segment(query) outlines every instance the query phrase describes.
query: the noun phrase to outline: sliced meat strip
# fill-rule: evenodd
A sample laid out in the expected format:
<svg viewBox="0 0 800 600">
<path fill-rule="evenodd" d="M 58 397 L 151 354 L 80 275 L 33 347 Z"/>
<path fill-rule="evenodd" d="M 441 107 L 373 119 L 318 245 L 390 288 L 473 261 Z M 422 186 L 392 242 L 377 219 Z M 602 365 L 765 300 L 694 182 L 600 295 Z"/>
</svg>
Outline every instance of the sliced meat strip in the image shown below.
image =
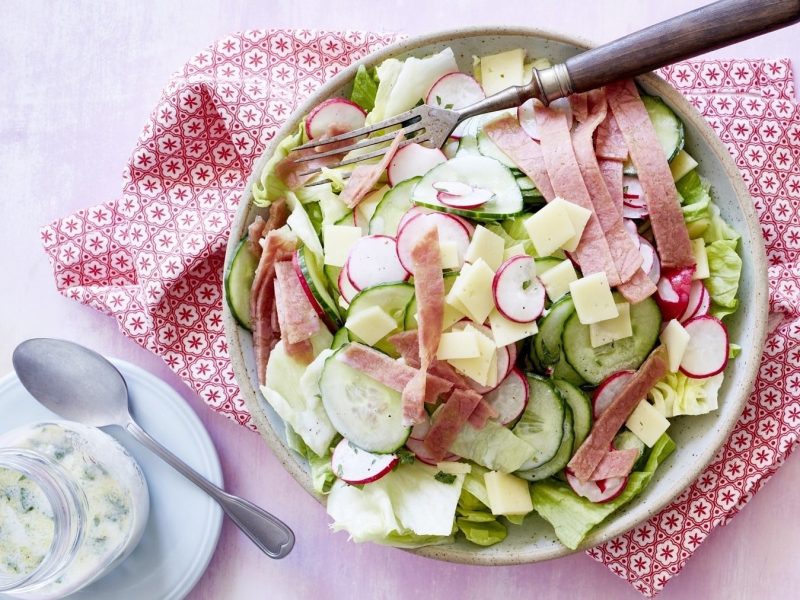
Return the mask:
<svg viewBox="0 0 800 600">
<path fill-rule="evenodd" d="M 592 211 L 592 215 L 587 222 L 575 254 L 583 275 L 605 271 L 610 286 L 618 286 L 621 280 L 615 266 L 611 252 L 598 218 L 595 213 L 591 197 L 583 180 L 579 166 L 573 150 L 570 132 L 566 117 L 562 112 L 543 106 L 535 112 L 540 131 L 542 151 L 550 180 L 556 195 Z"/>
<path fill-rule="evenodd" d="M 528 136 L 520 125 L 517 119 L 507 115 L 486 125 L 484 130 L 498 147 L 512 160 L 523 173 L 531 179 L 547 201 L 554 199 L 555 195 L 550 180 L 539 143 Z"/>
<path fill-rule="evenodd" d="M 579 93 L 569 96 L 568 99 L 573 115 L 574 120 L 578 123 L 582 123 L 587 120 L 589 115 L 588 98 L 588 93 Z"/>
<path fill-rule="evenodd" d="M 339 199 L 352 209 L 356 207 L 367 194 L 371 191 L 378 181 L 399 148 L 404 137 L 402 132 L 398 132 L 392 143 L 387 149 L 381 160 L 377 164 L 360 165 L 355 168 L 346 183 L 344 188 L 340 194 Z"/>
<path fill-rule="evenodd" d="M 389 338 L 389 342 L 393 344 L 395 348 L 400 354 L 406 364 L 415 368 L 419 368 L 420 364 L 418 330 L 410 330 L 395 334 Z M 455 386 L 467 389 L 469 386 L 462 375 L 460 375 L 448 362 L 435 360 L 431 362 L 428 371 L 432 374 L 437 376 L 450 382 Z"/>
<path fill-rule="evenodd" d="M 281 336 L 290 344 L 296 344 L 307 340 L 319 331 L 321 322 L 302 287 L 293 265 L 290 261 L 282 261 L 275 264 L 276 276 L 276 286 L 280 288 L 280 299 L 276 296 L 279 318 L 284 315 L 281 321 Z"/>
<path fill-rule="evenodd" d="M 624 162 L 628 155 L 628 148 L 621 130 L 612 112 L 608 110 L 605 118 L 598 128 L 596 133 L 595 142 L 595 149 L 598 159 L 612 160 L 620 162 Z"/>
<path fill-rule="evenodd" d="M 609 159 L 600 159 L 598 162 L 600 171 L 607 190 L 612 198 L 615 207 L 620 214 L 622 214 L 623 208 L 623 162 Z"/>
<path fill-rule="evenodd" d="M 632 79 L 607 85 L 608 101 L 625 139 L 632 160 L 636 168 L 646 201 L 662 267 L 679 268 L 693 266 L 695 262 L 687 229 L 684 222 L 676 189 L 667 160 L 646 109 Z"/>
<path fill-rule="evenodd" d="M 267 225 L 267 221 L 265 221 L 261 215 L 258 215 L 254 221 L 249 225 L 247 230 L 248 246 L 249 251 L 256 257 L 260 257 L 262 249 L 259 241 L 263 238 Z"/>
<path fill-rule="evenodd" d="M 639 451 L 633 448 L 622 450 L 612 450 L 607 452 L 598 465 L 592 474 L 590 480 L 595 481 L 618 477 L 625 477 L 630 473 L 639 456 Z"/>
<path fill-rule="evenodd" d="M 456 388 L 450 395 L 446 402 L 439 408 L 432 418 L 431 427 L 423 442 L 424 446 L 430 452 L 432 460 L 441 461 L 447 455 L 450 447 L 481 401 L 481 395 L 472 390 Z"/>
<path fill-rule="evenodd" d="M 341 154 L 318 158 L 303 162 L 295 162 L 300 158 L 304 158 L 349 145 L 352 140 L 345 140 L 336 143 L 314 147 L 292 152 L 275 166 L 275 174 L 290 189 L 296 189 L 302 186 L 311 176 L 301 176 L 301 173 L 323 167 L 331 167 L 337 164 L 342 158 Z M 320 140 L 348 132 L 350 128 L 332 124 L 324 135 L 320 137 Z"/>
<path fill-rule="evenodd" d="M 496 417 L 498 413 L 486 401 L 482 399 L 476 406 L 468 421 L 473 427 L 480 430 L 485 426 L 487 421 Z"/>
<path fill-rule="evenodd" d="M 647 274 L 640 268 L 630 280 L 618 286 L 617 289 L 628 302 L 635 304 L 642 301 L 656 292 L 656 286 Z"/>
<path fill-rule="evenodd" d="M 614 437 L 636 407 L 658 380 L 669 371 L 665 347 L 661 346 L 654 350 L 612 402 L 595 422 L 589 435 L 571 459 L 568 465 L 579 480 L 588 481 L 607 453 Z"/>
<path fill-rule="evenodd" d="M 287 305 L 284 299 L 281 286 L 277 277 L 274 281 L 274 300 L 275 312 L 278 324 L 277 330 L 282 333 L 284 346 L 288 355 L 307 364 L 313 360 L 313 348 L 309 339 L 304 339 L 298 342 L 292 342 L 286 338 L 284 332 L 288 331 L 290 327 L 288 323 L 290 310 L 288 310 Z M 278 262 L 277 265 L 286 264 L 283 262 Z"/>
<path fill-rule="evenodd" d="M 419 370 L 396 360 L 380 352 L 362 344 L 353 342 L 337 355 L 345 364 L 369 376 L 386 386 L 401 393 Z M 427 373 L 425 403 L 435 403 L 439 397 L 449 392 L 453 387 L 452 383 L 434 375 Z"/>
</svg>

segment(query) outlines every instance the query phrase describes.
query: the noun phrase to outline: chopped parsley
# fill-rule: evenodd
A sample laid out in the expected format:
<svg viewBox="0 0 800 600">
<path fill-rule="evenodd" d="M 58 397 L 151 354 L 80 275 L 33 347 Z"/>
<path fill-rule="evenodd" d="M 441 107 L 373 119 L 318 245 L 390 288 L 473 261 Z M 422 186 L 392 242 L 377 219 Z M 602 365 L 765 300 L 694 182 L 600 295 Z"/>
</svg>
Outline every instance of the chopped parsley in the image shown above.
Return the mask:
<svg viewBox="0 0 800 600">
<path fill-rule="evenodd" d="M 434 478 L 438 481 L 442 483 L 449 484 L 453 484 L 456 480 L 456 474 L 446 473 L 440 471 L 435 474 Z"/>
</svg>

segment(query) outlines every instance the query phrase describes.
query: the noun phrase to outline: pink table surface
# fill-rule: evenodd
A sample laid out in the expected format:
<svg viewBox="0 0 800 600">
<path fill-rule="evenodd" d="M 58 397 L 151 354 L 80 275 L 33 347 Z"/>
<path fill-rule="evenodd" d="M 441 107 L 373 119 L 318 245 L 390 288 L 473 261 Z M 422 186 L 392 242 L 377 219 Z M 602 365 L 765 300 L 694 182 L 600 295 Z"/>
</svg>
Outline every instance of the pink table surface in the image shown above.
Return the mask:
<svg viewBox="0 0 800 600">
<path fill-rule="evenodd" d="M 638 598 L 638 594 L 604 567 L 581 554 L 544 564 L 497 568 L 483 568 L 434 562 L 388 548 L 348 543 L 346 533 L 330 534 L 324 510 L 287 475 L 259 437 L 210 412 L 160 361 L 119 334 L 113 321 L 58 295 L 36 233 L 39 226 L 79 208 L 114 197 L 120 188 L 120 173 L 137 136 L 170 73 L 210 41 L 233 30 L 264 27 L 304 27 L 398 31 L 412 34 L 462 25 L 519 24 L 564 31 L 601 42 L 699 6 L 698 0 L 675 0 L 671 2 L 558 0 L 550 3 L 509 0 L 499 2 L 395 0 L 391 19 L 383 1 L 269 1 L 251 5 L 241 1 L 185 0 L 165 3 L 154 0 L 107 3 L 4 1 L 0 6 L 0 179 L 3 293 L 0 297 L 0 374 L 11 370 L 10 352 L 21 340 L 36 336 L 54 336 L 80 341 L 104 353 L 136 363 L 167 381 L 197 410 L 216 443 L 229 489 L 267 507 L 293 525 L 299 541 L 292 555 L 278 563 L 265 558 L 233 526 L 226 522 L 213 563 L 189 598 L 239 600 L 262 598 L 500 598 L 511 597 L 570 598 Z M 800 542 L 800 461 L 792 460 L 733 522 L 712 535 L 678 578 L 669 584 L 662 598 L 796 598 L 800 580 L 795 549 Z M 716 52 L 718 56 L 757 57 L 788 56 L 800 65 L 799 27 Z"/>
</svg>

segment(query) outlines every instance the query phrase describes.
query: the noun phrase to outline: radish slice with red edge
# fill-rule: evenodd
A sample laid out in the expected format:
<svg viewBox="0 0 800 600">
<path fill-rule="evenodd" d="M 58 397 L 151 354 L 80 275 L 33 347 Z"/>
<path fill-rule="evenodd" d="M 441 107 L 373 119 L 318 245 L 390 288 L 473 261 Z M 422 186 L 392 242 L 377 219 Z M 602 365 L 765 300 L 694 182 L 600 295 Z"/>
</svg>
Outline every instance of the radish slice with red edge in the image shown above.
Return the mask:
<svg viewBox="0 0 800 600">
<path fill-rule="evenodd" d="M 655 298 L 661 311 L 663 320 L 667 322 L 681 317 L 688 306 L 692 284 L 691 276 L 694 270 L 692 267 L 679 269 L 665 269 L 656 285 L 656 294 Z"/>
<path fill-rule="evenodd" d="M 333 324 L 323 308 L 313 293 L 306 280 L 299 262 L 299 250 L 292 255 L 292 266 L 302 288 L 312 307 L 316 313 L 331 331 L 334 331 L 338 328 Z"/>
<path fill-rule="evenodd" d="M 702 295 L 700 303 L 698 307 L 693 316 L 693 317 L 697 317 L 707 315 L 710 309 L 711 303 L 710 294 L 704 284 L 702 290 Z"/>
<path fill-rule="evenodd" d="M 406 441 L 406 447 L 415 455 L 417 459 L 424 463 L 435 466 L 440 462 L 451 462 L 459 460 L 459 456 L 452 454 L 448 454 L 442 461 L 436 460 L 425 446 L 423 441 L 411 438 Z"/>
<path fill-rule="evenodd" d="M 399 458 L 394 454 L 375 454 L 359 448 L 346 439 L 342 439 L 333 451 L 331 462 L 333 473 L 346 483 L 358 485 L 374 482 L 386 475 L 398 464 Z"/>
<path fill-rule="evenodd" d="M 605 503 L 610 501 L 620 495 L 627 485 L 628 477 L 618 477 L 595 481 L 582 482 L 574 474 L 571 469 L 566 469 L 565 474 L 568 482 L 573 491 L 578 495 L 594 503 Z"/>
<path fill-rule="evenodd" d="M 529 397 L 529 386 L 526 378 L 517 368 L 512 368 L 509 374 L 496 389 L 487 394 L 484 398 L 486 402 L 497 414 L 496 421 L 503 425 L 513 422 L 521 415 L 527 405 Z"/>
<path fill-rule="evenodd" d="M 650 279 L 656 284 L 660 278 L 660 262 L 655 249 L 649 241 L 640 236 L 639 243 L 639 249 L 643 259 L 641 267 L 647 274 Z"/>
<path fill-rule="evenodd" d="M 306 133 L 309 139 L 315 139 L 327 135 L 337 135 L 357 129 L 364 126 L 366 113 L 360 106 L 353 102 L 344 98 L 331 98 L 317 105 L 308 115 L 306 121 Z"/>
<path fill-rule="evenodd" d="M 462 223 L 460 219 L 448 214 L 435 212 L 437 213 L 419 214 L 405 222 L 399 230 L 397 236 L 397 255 L 401 264 L 408 272 L 413 274 L 413 264 L 411 258 L 411 250 L 424 233 L 433 225 L 438 229 L 439 242 L 448 241 L 455 242 L 460 266 L 464 264 L 464 258 L 470 242 L 470 232 Z"/>
<path fill-rule="evenodd" d="M 699 280 L 695 280 L 691 282 L 688 299 L 686 307 L 679 320 L 683 323 L 694 317 L 703 303 L 703 295 L 707 292 L 703 283 Z"/>
<path fill-rule="evenodd" d="M 464 73 L 454 72 L 442 76 L 432 85 L 427 95 L 425 103 L 432 106 L 448 109 L 461 109 L 485 98 L 485 94 L 480 84 L 472 77 Z"/>
<path fill-rule="evenodd" d="M 703 315 L 691 319 L 683 325 L 690 337 L 686 350 L 680 364 L 680 371 L 690 378 L 707 378 L 715 375 L 723 371 L 727 365 L 729 353 L 728 334 L 725 325 L 718 319 L 709 315 Z"/>
<path fill-rule="evenodd" d="M 602 381 L 592 396 L 594 418 L 597 419 L 619 394 L 623 389 L 635 372 L 631 370 L 623 370 L 612 374 Z"/>
<path fill-rule="evenodd" d="M 504 347 L 507 349 L 509 356 L 509 363 L 508 370 L 506 373 L 506 377 L 515 368 L 516 362 L 518 355 L 518 349 L 516 344 L 512 343 Z"/>
<path fill-rule="evenodd" d="M 445 155 L 439 148 L 428 148 L 416 143 L 411 143 L 399 149 L 389 163 L 387 170 L 389 183 L 392 187 L 405 180 L 424 175 L 433 168 L 447 160 Z"/>
<path fill-rule="evenodd" d="M 646 208 L 646 203 L 644 193 L 640 183 L 637 177 L 625 175 L 623 178 L 623 199 L 626 205 L 636 208 Z"/>
<path fill-rule="evenodd" d="M 640 207 L 634 207 L 624 202 L 623 205 L 623 217 L 626 219 L 642 219 L 648 216 L 648 212 L 646 208 Z"/>
<path fill-rule="evenodd" d="M 370 235 L 357 240 L 350 249 L 346 263 L 346 270 L 350 281 L 354 288 L 360 290 L 380 284 L 402 282 L 408 278 L 409 274 L 400 262 L 397 253 L 397 245 L 393 237 L 382 235 Z"/>
<path fill-rule="evenodd" d="M 544 310 L 545 298 L 545 291 L 544 287 L 536 276 L 536 268 L 534 259 L 526 255 L 519 255 L 510 258 L 501 265 L 495 274 L 492 287 L 495 303 L 499 312 L 509 320 L 519 323 L 530 323 L 540 316 Z"/>
<path fill-rule="evenodd" d="M 433 184 L 434 189 L 438 189 L 437 200 L 443 204 L 455 208 L 463 208 L 467 209 L 476 208 L 484 204 L 494 198 L 495 194 L 490 190 L 482 188 L 477 188 L 461 182 L 453 181 L 455 182 L 438 182 Z"/>
<path fill-rule="evenodd" d="M 407 222 L 416 216 L 423 214 L 429 214 L 435 211 L 420 206 L 413 206 L 403 215 L 398 223 L 397 231 L 399 232 L 405 224 Z"/>
<path fill-rule="evenodd" d="M 349 304 L 352 300 L 359 292 L 352 284 L 348 275 L 346 266 L 340 270 L 337 282 L 337 287 L 342 298 Z"/>
</svg>

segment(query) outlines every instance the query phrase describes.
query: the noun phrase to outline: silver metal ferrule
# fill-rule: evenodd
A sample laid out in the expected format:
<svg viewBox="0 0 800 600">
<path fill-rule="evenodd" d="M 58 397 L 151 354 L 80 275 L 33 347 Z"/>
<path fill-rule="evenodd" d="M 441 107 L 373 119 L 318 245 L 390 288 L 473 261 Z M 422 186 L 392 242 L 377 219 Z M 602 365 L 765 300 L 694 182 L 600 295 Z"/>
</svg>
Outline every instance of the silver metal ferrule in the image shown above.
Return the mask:
<svg viewBox="0 0 800 600">
<path fill-rule="evenodd" d="M 556 99 L 568 96 L 573 92 L 572 83 L 567 69 L 565 63 L 560 63 L 548 68 L 538 71 L 538 77 L 542 96 L 541 100 L 547 104 Z"/>
</svg>

